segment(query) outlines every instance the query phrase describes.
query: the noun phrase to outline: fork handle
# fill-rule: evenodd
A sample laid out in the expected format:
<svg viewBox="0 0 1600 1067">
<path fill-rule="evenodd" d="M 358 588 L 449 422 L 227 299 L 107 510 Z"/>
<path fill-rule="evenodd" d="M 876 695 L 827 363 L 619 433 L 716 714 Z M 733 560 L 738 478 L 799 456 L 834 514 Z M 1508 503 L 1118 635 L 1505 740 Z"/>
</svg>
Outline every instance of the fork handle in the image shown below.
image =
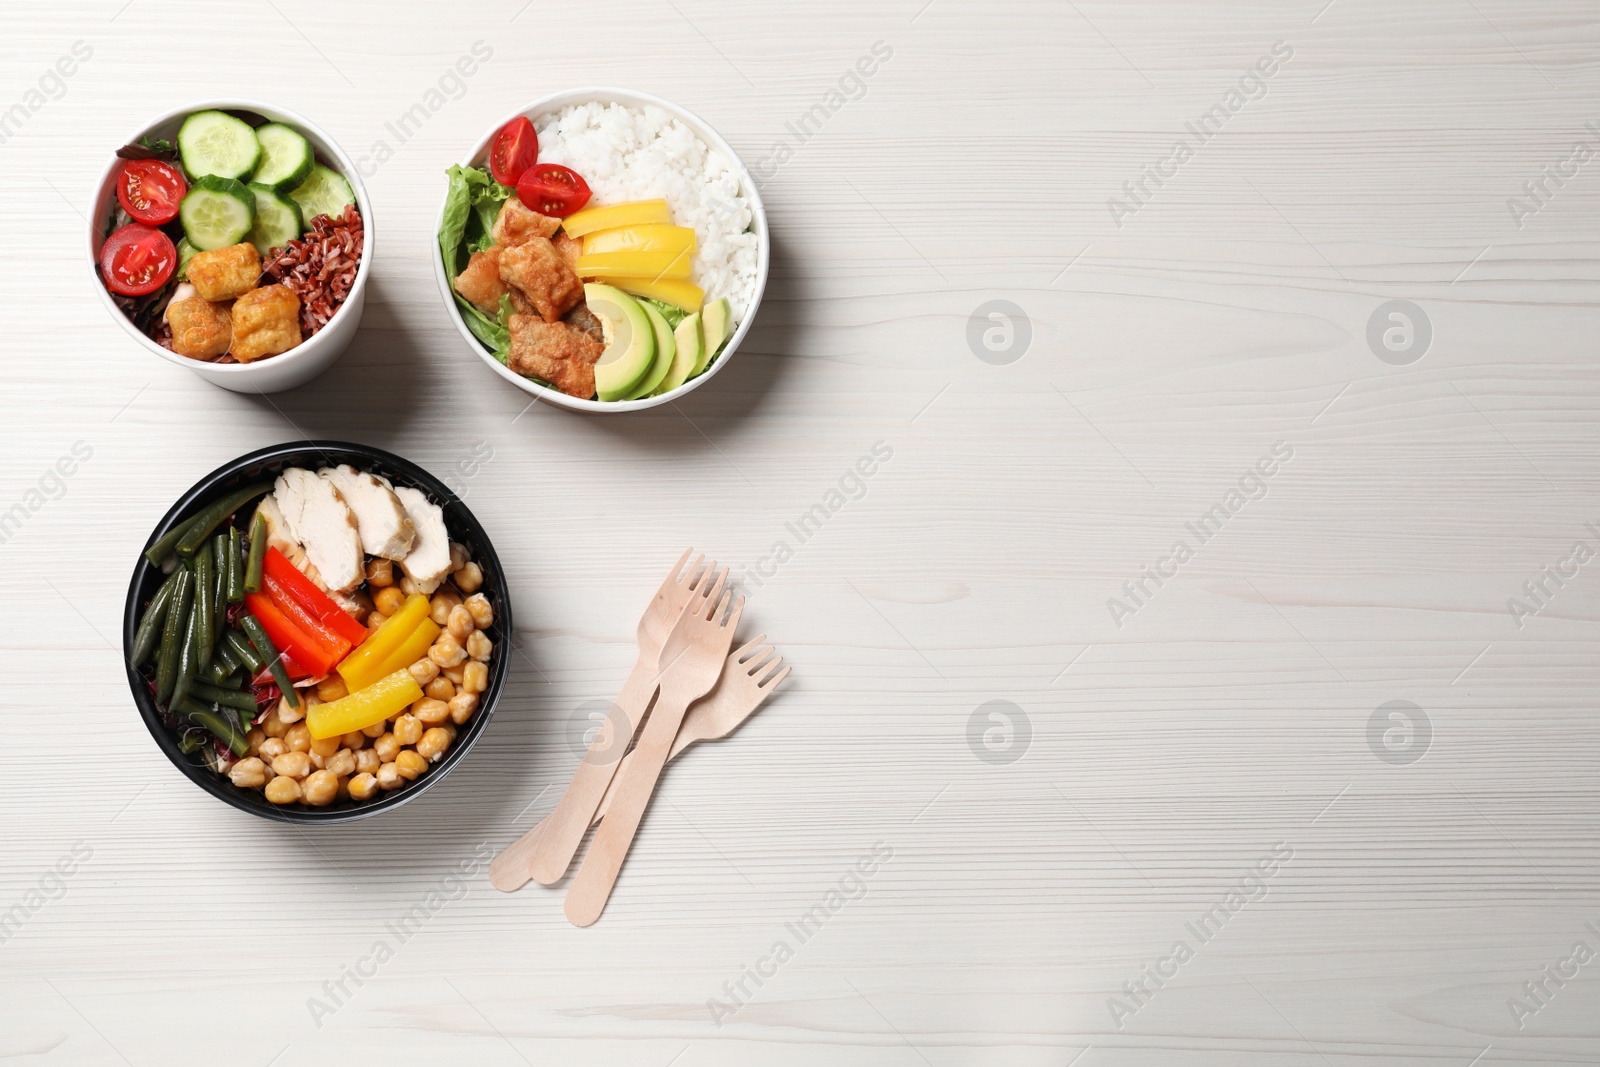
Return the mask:
<svg viewBox="0 0 1600 1067">
<path fill-rule="evenodd" d="M 635 748 L 626 774 L 620 778 L 606 818 L 602 821 L 566 896 L 564 910 L 569 921 L 580 928 L 593 924 L 602 913 L 658 781 L 692 697 L 671 686 L 670 681 L 664 687 Z"/>
<path fill-rule="evenodd" d="M 540 884 L 551 885 L 563 878 L 619 765 L 621 756 L 626 752 L 656 686 L 655 664 L 638 659 L 616 700 L 611 729 L 597 733 L 552 815 L 505 851 L 522 850 L 528 855 L 523 870 Z M 509 881 L 510 862 L 505 867 Z M 495 875 L 491 864 L 491 882 Z"/>
</svg>

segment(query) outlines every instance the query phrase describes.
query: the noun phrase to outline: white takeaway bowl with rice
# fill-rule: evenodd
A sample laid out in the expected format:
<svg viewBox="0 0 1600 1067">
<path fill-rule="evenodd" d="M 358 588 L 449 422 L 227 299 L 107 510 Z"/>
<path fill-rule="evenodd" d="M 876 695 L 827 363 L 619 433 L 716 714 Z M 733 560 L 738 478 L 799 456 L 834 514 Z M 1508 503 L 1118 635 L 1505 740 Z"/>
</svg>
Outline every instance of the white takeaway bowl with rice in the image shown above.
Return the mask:
<svg viewBox="0 0 1600 1067">
<path fill-rule="evenodd" d="M 213 384 L 234 392 L 257 394 L 275 393 L 298 387 L 325 372 L 335 364 L 357 334 L 364 306 L 364 291 L 374 253 L 374 232 L 372 205 L 353 162 L 329 135 L 304 117 L 280 107 L 251 100 L 226 99 L 196 102 L 170 111 L 151 122 L 126 141 L 132 144 L 145 137 L 174 140 L 185 116 L 208 109 L 248 111 L 294 127 L 308 139 L 319 160 L 327 161 L 349 183 L 363 222 L 363 250 L 352 287 L 342 305 L 322 329 L 289 351 L 251 363 L 220 363 L 186 358 L 148 338 L 124 313 L 101 282 L 98 270 L 101 248 L 107 238 L 102 226 L 116 197 L 114 181 L 124 161 L 113 153 L 103 168 L 94 191 L 87 223 L 87 254 L 95 289 L 108 311 L 140 347 L 170 363 L 185 368 Z"/>
<path fill-rule="evenodd" d="M 706 122 L 688 110 L 656 96 L 627 89 L 587 87 L 550 94 L 495 122 L 460 163 L 481 168 L 497 130 L 520 115 L 531 119 L 539 135 L 539 163 L 560 163 L 580 173 L 594 192 L 590 207 L 647 198 L 666 198 L 676 223 L 695 228 L 698 246 L 693 265 L 695 281 L 711 296 L 727 297 L 732 308 L 732 332 L 719 356 L 701 373 L 670 392 L 633 400 L 603 401 L 573 397 L 513 371 L 494 357 L 471 331 L 461 315 L 436 239 L 431 242 L 436 278 L 449 315 L 466 342 L 496 374 L 537 399 L 570 410 L 610 414 L 644 410 L 684 396 L 719 372 L 731 359 L 748 332 L 766 285 L 771 247 L 764 207 L 751 175 L 734 150 Z M 633 123 L 619 129 L 611 104 L 634 110 Z M 443 203 L 433 233 L 443 226 Z M 738 240 L 743 235 L 753 236 L 754 243 Z"/>
</svg>

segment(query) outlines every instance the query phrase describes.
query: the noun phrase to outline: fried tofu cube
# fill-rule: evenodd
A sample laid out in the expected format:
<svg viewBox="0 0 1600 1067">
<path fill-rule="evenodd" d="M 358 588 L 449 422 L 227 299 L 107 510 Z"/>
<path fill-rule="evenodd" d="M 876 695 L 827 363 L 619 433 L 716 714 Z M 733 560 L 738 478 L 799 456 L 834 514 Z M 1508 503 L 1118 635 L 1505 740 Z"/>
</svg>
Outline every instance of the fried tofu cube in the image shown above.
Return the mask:
<svg viewBox="0 0 1600 1067">
<path fill-rule="evenodd" d="M 187 280 L 194 286 L 200 297 L 213 302 L 234 299 L 255 288 L 261 276 L 261 259 L 258 251 L 252 243 L 245 242 L 235 245 L 198 253 L 191 259 L 187 272 Z"/>
<path fill-rule="evenodd" d="M 300 300 L 293 290 L 282 284 L 274 284 L 250 291 L 235 301 L 232 311 L 232 356 L 241 363 L 247 363 L 292 349 L 302 341 L 299 319 Z"/>
<path fill-rule="evenodd" d="M 548 239 L 560 228 L 561 220 L 538 213 L 527 207 L 518 198 L 512 197 L 505 201 L 492 228 L 492 236 L 496 244 L 503 246 L 517 245 L 536 237 Z"/>
<path fill-rule="evenodd" d="M 562 321 L 585 333 L 597 341 L 604 342 L 603 325 L 598 317 L 589 310 L 586 303 L 581 302 L 563 316 Z"/>
<path fill-rule="evenodd" d="M 172 302 L 168 308 L 165 316 L 171 329 L 172 351 L 189 358 L 209 360 L 224 355 L 229 349 L 232 338 L 232 316 L 229 306 L 196 296 Z"/>
<path fill-rule="evenodd" d="M 570 269 L 576 274 L 578 267 L 578 261 L 582 253 L 582 245 L 580 241 L 563 232 L 556 233 L 551 239 L 555 248 Z"/>
<path fill-rule="evenodd" d="M 587 399 L 595 395 L 594 366 L 606 347 L 582 330 L 562 322 L 548 323 L 535 316 L 516 314 L 509 318 L 511 342 L 508 364 L 516 373 L 545 380 L 569 396 Z"/>
<path fill-rule="evenodd" d="M 454 284 L 455 291 L 485 314 L 493 316 L 498 313 L 501 297 L 509 292 L 509 286 L 500 278 L 499 263 L 502 250 L 498 245 L 472 254 L 466 267 L 456 278 Z"/>
<path fill-rule="evenodd" d="M 521 244 L 505 248 L 498 259 L 501 279 L 520 290 L 546 323 L 554 323 L 583 298 L 583 286 L 549 240 L 541 237 L 533 237 Z"/>
</svg>

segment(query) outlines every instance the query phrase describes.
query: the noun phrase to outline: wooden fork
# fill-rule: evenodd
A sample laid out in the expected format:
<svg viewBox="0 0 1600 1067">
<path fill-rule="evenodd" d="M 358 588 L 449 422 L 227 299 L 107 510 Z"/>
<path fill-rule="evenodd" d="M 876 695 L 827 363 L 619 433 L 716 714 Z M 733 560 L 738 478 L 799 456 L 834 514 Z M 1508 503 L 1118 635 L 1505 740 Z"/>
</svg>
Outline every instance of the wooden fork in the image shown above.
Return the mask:
<svg viewBox="0 0 1600 1067">
<path fill-rule="evenodd" d="M 668 756 L 669 762 L 696 742 L 724 738 L 752 715 L 772 694 L 790 671 L 771 646 L 756 649 L 766 638 L 762 634 L 728 655 L 719 682 L 711 693 L 693 704 L 685 716 Z M 628 753 L 624 758 L 594 817 L 594 823 L 603 818 L 619 784 L 626 776 L 635 753 Z"/>
<path fill-rule="evenodd" d="M 690 703 L 709 692 L 719 681 L 743 605 L 742 596 L 730 611 L 728 607 L 732 594 L 728 591 L 708 611 L 695 599 L 683 612 L 661 648 L 660 691 L 648 721 L 640 735 L 627 775 L 621 779 L 609 815 L 602 823 L 567 894 L 564 912 L 572 923 L 581 927 L 594 923 L 604 909 Z"/>
<path fill-rule="evenodd" d="M 563 877 L 656 689 L 661 649 L 672 628 L 690 601 L 715 603 L 728 574 L 701 555 L 685 570 L 692 548 L 683 553 L 642 614 L 636 633 L 638 655 L 604 728 L 598 730 L 557 807 L 547 819 L 499 854 L 490 865 L 490 882 L 506 893 L 521 887 L 531 877 L 548 886 Z"/>
</svg>

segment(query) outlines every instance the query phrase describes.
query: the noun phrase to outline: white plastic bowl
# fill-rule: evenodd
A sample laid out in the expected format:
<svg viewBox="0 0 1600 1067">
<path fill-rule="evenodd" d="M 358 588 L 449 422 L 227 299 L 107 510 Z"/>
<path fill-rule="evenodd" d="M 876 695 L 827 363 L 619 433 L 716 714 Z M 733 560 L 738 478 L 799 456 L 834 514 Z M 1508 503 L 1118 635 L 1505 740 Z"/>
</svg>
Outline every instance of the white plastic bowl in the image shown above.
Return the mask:
<svg viewBox="0 0 1600 1067">
<path fill-rule="evenodd" d="M 755 286 L 748 309 L 717 360 L 706 371 L 667 394 L 634 400 L 609 402 L 575 398 L 513 372 L 493 357 L 467 326 L 453 297 L 452 281 L 445 270 L 437 238 L 444 211 L 443 197 L 431 240 L 431 254 L 437 282 L 448 313 L 467 344 L 497 375 L 539 400 L 573 411 L 619 414 L 650 408 L 681 397 L 705 383 L 729 363 L 749 330 L 761 300 L 768 277 L 770 246 L 765 210 L 758 191 L 740 157 L 710 125 L 689 110 L 662 98 L 633 90 L 614 88 L 580 88 L 547 95 L 508 115 L 490 127 L 461 163 L 470 166 L 482 166 L 493 136 L 504 124 L 521 115 L 534 121 L 571 105 L 591 102 L 616 103 L 638 108 L 656 106 L 682 120 L 711 148 L 723 154 L 740 175 L 740 188 L 752 211 L 751 229 L 758 237 L 758 260 Z"/>
<path fill-rule="evenodd" d="M 189 370 L 213 384 L 235 392 L 260 394 L 279 392 L 302 385 L 333 366 L 357 333 L 364 305 L 364 291 L 374 253 L 374 228 L 372 206 L 352 161 L 327 134 L 301 116 L 284 109 L 249 100 L 211 100 L 191 104 L 165 114 L 126 140 L 131 144 L 146 136 L 174 141 L 183 118 L 196 111 L 211 109 L 245 110 L 290 125 L 307 137 L 319 159 L 330 163 L 350 183 L 363 221 L 363 252 L 351 292 L 330 321 L 312 337 L 286 352 L 246 364 L 221 364 L 187 358 L 164 348 L 144 335 L 120 309 L 104 286 L 98 271 L 99 253 L 107 235 L 101 232 L 115 199 L 115 176 L 123 161 L 113 151 L 95 188 L 87 230 L 87 253 L 92 283 L 110 314 L 142 348 L 166 361 Z"/>
</svg>

